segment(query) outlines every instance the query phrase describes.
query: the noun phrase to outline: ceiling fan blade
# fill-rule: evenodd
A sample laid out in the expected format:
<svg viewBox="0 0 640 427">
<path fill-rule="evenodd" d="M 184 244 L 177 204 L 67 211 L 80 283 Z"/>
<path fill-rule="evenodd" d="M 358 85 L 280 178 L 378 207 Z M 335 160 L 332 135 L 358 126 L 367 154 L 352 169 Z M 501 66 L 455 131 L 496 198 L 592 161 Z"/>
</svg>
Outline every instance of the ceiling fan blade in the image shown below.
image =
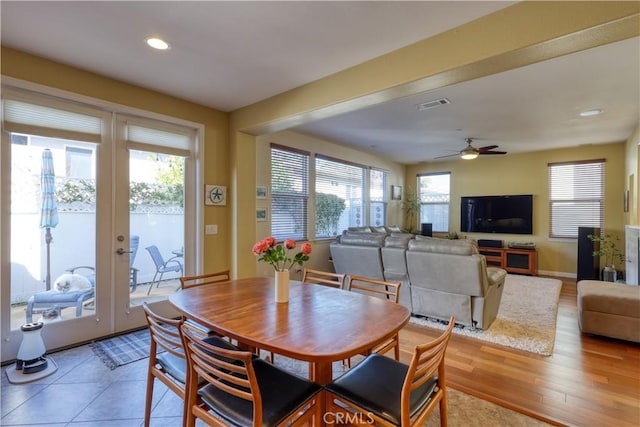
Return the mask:
<svg viewBox="0 0 640 427">
<path fill-rule="evenodd" d="M 447 155 L 435 157 L 434 159 L 439 159 L 452 157 L 456 157 L 460 156 L 460 153 L 457 153 L 453 154 Z"/>
<path fill-rule="evenodd" d="M 479 147 L 478 150 L 481 151 L 494 150 L 492 149 L 498 148 L 498 145 L 488 145 L 490 146 Z"/>
<path fill-rule="evenodd" d="M 507 154 L 507 152 L 503 151 L 480 151 L 479 155 L 500 155 Z"/>
</svg>

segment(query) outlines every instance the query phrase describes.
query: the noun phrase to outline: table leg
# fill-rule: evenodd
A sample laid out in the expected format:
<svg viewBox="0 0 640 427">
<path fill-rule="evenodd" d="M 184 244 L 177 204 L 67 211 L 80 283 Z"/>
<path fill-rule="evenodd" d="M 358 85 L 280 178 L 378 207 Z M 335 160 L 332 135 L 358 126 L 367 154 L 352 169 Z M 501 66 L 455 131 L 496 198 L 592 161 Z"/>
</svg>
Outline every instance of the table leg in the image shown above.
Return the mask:
<svg viewBox="0 0 640 427">
<path fill-rule="evenodd" d="M 311 363 L 310 375 L 310 379 L 318 384 L 323 385 L 329 384 L 333 380 L 333 375 L 332 362 L 326 362 L 322 363 L 318 362 L 319 363 Z M 321 391 L 321 395 L 319 400 L 320 406 L 320 412 L 322 419 L 321 425 L 325 425 L 324 421 L 324 417 L 326 410 L 326 400 L 324 391 Z"/>
</svg>

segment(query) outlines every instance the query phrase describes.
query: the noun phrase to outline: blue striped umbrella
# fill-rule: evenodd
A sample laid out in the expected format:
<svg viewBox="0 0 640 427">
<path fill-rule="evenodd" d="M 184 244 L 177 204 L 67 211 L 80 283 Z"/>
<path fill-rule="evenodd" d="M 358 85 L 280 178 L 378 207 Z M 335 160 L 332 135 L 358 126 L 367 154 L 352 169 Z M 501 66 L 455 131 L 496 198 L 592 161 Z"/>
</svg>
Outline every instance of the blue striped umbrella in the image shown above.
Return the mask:
<svg viewBox="0 0 640 427">
<path fill-rule="evenodd" d="M 46 277 L 45 282 L 47 291 L 51 289 L 50 264 L 50 244 L 52 240 L 51 229 L 57 226 L 58 222 L 58 216 L 57 203 L 55 189 L 55 175 L 52 154 L 49 149 L 44 149 L 42 153 L 41 180 L 41 212 L 40 227 L 46 229 L 45 239 L 46 245 Z"/>
</svg>

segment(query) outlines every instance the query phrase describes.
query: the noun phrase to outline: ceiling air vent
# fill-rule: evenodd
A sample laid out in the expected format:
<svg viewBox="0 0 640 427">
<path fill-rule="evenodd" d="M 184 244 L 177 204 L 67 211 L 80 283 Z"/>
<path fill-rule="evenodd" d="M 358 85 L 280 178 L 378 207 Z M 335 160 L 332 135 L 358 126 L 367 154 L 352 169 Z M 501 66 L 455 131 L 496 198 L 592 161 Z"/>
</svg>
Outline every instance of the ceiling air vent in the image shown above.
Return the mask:
<svg viewBox="0 0 640 427">
<path fill-rule="evenodd" d="M 448 99 L 444 98 L 434 100 L 419 104 L 417 106 L 418 111 L 421 111 L 441 106 L 442 105 L 450 104 L 451 103 Z"/>
</svg>

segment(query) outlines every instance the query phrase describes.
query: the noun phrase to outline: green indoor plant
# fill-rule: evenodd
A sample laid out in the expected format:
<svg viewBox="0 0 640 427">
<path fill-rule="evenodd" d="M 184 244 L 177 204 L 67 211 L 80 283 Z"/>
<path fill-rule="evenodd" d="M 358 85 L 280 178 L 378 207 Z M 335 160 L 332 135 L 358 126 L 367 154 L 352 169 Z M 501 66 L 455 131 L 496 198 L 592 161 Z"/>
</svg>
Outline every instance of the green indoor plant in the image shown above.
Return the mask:
<svg viewBox="0 0 640 427">
<path fill-rule="evenodd" d="M 599 242 L 599 249 L 594 251 L 593 252 L 593 256 L 600 256 L 604 261 L 603 277 L 606 279 L 613 279 L 611 281 L 615 281 L 617 276 L 616 267 L 616 263 L 622 266 L 625 260 L 624 253 L 618 246 L 620 243 L 620 237 L 609 233 L 604 233 L 602 236 L 598 235 L 588 235 L 589 239 L 594 242 Z"/>
</svg>

